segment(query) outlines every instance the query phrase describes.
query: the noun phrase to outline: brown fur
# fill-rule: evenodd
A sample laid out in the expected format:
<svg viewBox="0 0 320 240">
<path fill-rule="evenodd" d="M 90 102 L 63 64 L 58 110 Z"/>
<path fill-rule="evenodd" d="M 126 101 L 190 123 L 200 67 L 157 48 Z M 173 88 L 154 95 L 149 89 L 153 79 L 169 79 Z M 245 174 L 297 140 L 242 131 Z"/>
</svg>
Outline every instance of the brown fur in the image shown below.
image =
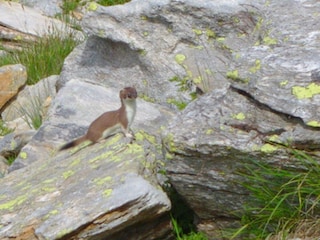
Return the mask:
<svg viewBox="0 0 320 240">
<path fill-rule="evenodd" d="M 128 118 L 126 110 L 127 101 L 134 101 L 137 97 L 137 93 L 135 88 L 131 87 L 126 87 L 120 91 L 119 96 L 121 100 L 121 106 L 118 110 L 106 112 L 104 113 L 91 123 L 86 134 L 83 136 L 66 144 L 62 146 L 59 150 L 64 150 L 78 145 L 87 140 L 88 140 L 92 143 L 95 143 L 102 138 L 105 131 L 114 127 L 119 123 L 125 136 L 129 132 L 129 128 L 128 123 L 129 124 Z"/>
</svg>

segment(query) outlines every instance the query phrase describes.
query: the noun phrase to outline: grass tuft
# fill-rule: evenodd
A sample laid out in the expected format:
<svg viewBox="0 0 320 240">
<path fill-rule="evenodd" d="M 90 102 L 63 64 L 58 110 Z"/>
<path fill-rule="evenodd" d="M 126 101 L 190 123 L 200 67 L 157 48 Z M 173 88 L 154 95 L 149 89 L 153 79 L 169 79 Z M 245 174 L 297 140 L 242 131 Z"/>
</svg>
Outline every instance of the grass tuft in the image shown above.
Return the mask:
<svg viewBox="0 0 320 240">
<path fill-rule="evenodd" d="M 28 75 L 27 84 L 31 85 L 36 83 L 43 78 L 47 77 L 51 75 L 60 74 L 63 64 L 64 60 L 68 55 L 74 48 L 78 43 L 73 33 L 65 34 L 53 29 L 51 33 L 41 38 L 34 42 L 28 43 L 22 43 L 22 50 L 13 50 L 4 56 L 0 58 L 0 66 L 11 64 L 16 64 L 20 63 L 26 67 Z"/>
<path fill-rule="evenodd" d="M 239 229 L 234 229 L 230 239 L 234 239 L 240 236 L 249 239 L 271 239 L 271 236 L 279 235 L 277 239 L 286 239 L 288 235 L 295 232 L 300 223 L 312 219 L 316 220 L 316 216 L 320 214 L 320 184 L 319 180 L 320 168 L 319 162 L 302 152 L 293 150 L 294 157 L 299 160 L 301 166 L 304 171 L 299 171 L 291 169 L 278 168 L 265 164 L 253 161 L 246 167 L 246 171 L 240 174 L 247 180 L 242 185 L 251 192 L 252 199 L 247 205 L 241 220 L 242 225 Z"/>
</svg>

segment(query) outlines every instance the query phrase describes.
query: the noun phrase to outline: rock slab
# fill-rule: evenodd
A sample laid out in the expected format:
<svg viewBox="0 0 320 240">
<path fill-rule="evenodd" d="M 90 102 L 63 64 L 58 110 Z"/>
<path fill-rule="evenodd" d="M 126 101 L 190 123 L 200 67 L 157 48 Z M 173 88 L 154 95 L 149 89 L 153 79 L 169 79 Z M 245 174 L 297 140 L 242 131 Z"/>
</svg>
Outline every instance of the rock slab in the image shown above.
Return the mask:
<svg viewBox="0 0 320 240">
<path fill-rule="evenodd" d="M 1 67 L 0 68 L 0 109 L 13 97 L 16 95 L 21 87 L 24 86 L 27 80 L 27 74 L 26 69 L 23 65 L 19 64 L 15 65 L 9 65 Z"/>
</svg>

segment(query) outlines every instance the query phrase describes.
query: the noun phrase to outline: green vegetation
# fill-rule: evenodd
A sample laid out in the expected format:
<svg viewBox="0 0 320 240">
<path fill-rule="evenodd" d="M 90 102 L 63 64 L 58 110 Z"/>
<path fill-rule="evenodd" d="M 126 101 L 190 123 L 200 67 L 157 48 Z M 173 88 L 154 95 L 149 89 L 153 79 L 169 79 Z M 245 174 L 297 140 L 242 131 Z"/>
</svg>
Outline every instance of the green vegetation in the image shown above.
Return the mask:
<svg viewBox="0 0 320 240">
<path fill-rule="evenodd" d="M 0 136 L 3 136 L 8 134 L 13 131 L 13 130 L 7 127 L 4 122 L 0 119 Z"/>
<path fill-rule="evenodd" d="M 109 6 L 121 4 L 124 4 L 131 1 L 129 0 L 98 0 L 97 3 L 103 6 Z"/>
<path fill-rule="evenodd" d="M 24 121 L 27 123 L 30 128 L 37 129 L 42 125 L 42 118 L 43 114 L 42 109 L 42 103 L 40 99 L 41 98 L 33 97 L 35 98 L 31 98 L 29 103 L 29 107 L 25 107 L 21 106 L 19 109 L 20 112 L 23 117 Z"/>
<path fill-rule="evenodd" d="M 25 66 L 26 66 L 28 75 L 27 84 L 31 85 L 36 83 L 43 78 L 56 74 L 60 74 L 64 60 L 67 56 L 74 48 L 78 43 L 75 39 L 74 35 L 71 31 L 69 34 L 63 34 L 57 30 L 53 30 L 53 32 L 44 37 L 38 39 L 37 41 L 29 43 L 22 43 L 22 50 L 14 50 L 10 52 L 1 58 L 0 59 L 0 66 L 11 64 L 16 64 L 20 63 Z"/>
<path fill-rule="evenodd" d="M 194 214 L 187 204 L 179 195 L 173 187 L 167 186 L 165 189 L 172 202 L 171 217 L 171 221 L 174 233 L 176 237 L 176 240 L 207 240 L 207 237 L 202 233 L 196 231 L 196 227 L 194 225 Z"/>
<path fill-rule="evenodd" d="M 84 6 L 85 4 L 90 2 L 89 0 L 85 1 L 77 0 L 64 0 L 62 5 L 61 7 L 63 11 L 63 14 L 70 14 L 70 12 L 74 11 L 80 6 Z M 104 6 L 110 6 L 114 5 L 123 4 L 128 2 L 131 0 L 97 0 L 96 2 L 101 5 Z"/>
<path fill-rule="evenodd" d="M 320 181 L 319 183 L 320 167 L 319 163 L 314 159 L 303 152 L 294 150 L 292 153 L 294 158 L 300 160 L 301 168 L 305 170 L 299 172 L 293 169 L 279 168 L 254 161 L 250 162 L 241 174 L 246 179 L 243 186 L 249 190 L 251 198 L 245 209 L 245 214 L 241 216 L 242 227 L 233 231 L 230 237 L 232 239 L 241 236 L 247 239 L 265 239 L 272 236 L 277 235 L 277 239 L 287 239 L 288 235 L 296 232 L 301 224 L 307 222 L 315 229 L 320 227 L 316 216 L 319 215 L 320 209 Z"/>
</svg>

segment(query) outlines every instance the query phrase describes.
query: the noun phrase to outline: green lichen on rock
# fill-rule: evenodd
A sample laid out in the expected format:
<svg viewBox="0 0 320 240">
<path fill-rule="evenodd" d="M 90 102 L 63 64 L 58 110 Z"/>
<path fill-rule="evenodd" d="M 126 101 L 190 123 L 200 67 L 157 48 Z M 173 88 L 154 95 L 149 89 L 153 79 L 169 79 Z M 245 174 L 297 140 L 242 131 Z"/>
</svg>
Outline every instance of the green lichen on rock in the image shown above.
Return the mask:
<svg viewBox="0 0 320 240">
<path fill-rule="evenodd" d="M 260 60 L 256 60 L 255 63 L 255 65 L 248 70 L 252 73 L 255 73 L 261 69 L 261 61 Z"/>
<path fill-rule="evenodd" d="M 278 148 L 275 146 L 268 143 L 264 144 L 260 149 L 261 152 L 267 153 L 271 153 L 277 150 Z"/>
<path fill-rule="evenodd" d="M 105 197 L 110 197 L 113 191 L 112 189 L 107 189 L 103 191 L 104 198 Z"/>
<path fill-rule="evenodd" d="M 309 85 L 305 87 L 297 86 L 292 87 L 292 94 L 296 96 L 297 99 L 305 99 L 312 98 L 314 95 L 319 94 L 320 94 L 320 85 L 319 85 L 315 83 L 310 83 Z"/>
<path fill-rule="evenodd" d="M 96 11 L 98 7 L 98 4 L 95 2 L 90 2 L 87 7 L 87 10 L 90 11 Z"/>
<path fill-rule="evenodd" d="M 175 56 L 175 60 L 178 64 L 182 65 L 180 64 L 183 64 L 184 60 L 185 62 L 186 56 L 182 54 L 178 54 Z"/>
<path fill-rule="evenodd" d="M 20 196 L 8 202 L 1 204 L 0 205 L 0 210 L 13 210 L 14 208 L 15 207 L 21 204 L 27 200 L 27 196 L 23 195 L 21 196 Z"/>
<path fill-rule="evenodd" d="M 45 192 L 53 192 L 57 190 L 57 188 L 55 187 L 43 186 L 45 187 L 41 187 L 41 190 Z"/>
<path fill-rule="evenodd" d="M 268 36 L 267 36 L 263 38 L 263 43 L 266 45 L 274 45 L 278 43 L 277 39 L 272 38 Z"/>
<path fill-rule="evenodd" d="M 228 71 L 226 75 L 227 77 L 228 78 L 233 80 L 237 80 L 239 77 L 239 75 L 238 70 L 231 70 L 233 71 Z"/>
<path fill-rule="evenodd" d="M 240 112 L 240 113 L 232 115 L 233 118 L 239 120 L 244 120 L 246 117 L 244 113 Z"/>
<path fill-rule="evenodd" d="M 193 29 L 193 32 L 197 35 L 199 36 L 202 35 L 203 31 L 200 29 Z"/>
<path fill-rule="evenodd" d="M 207 129 L 205 133 L 206 135 L 210 135 L 215 131 L 212 129 Z"/>
<path fill-rule="evenodd" d="M 209 29 L 206 30 L 206 35 L 208 38 L 212 38 L 215 39 L 216 38 L 216 34 L 213 30 Z"/>
<path fill-rule="evenodd" d="M 26 159 L 28 155 L 27 154 L 26 152 L 20 152 L 20 156 L 22 159 Z"/>
<path fill-rule="evenodd" d="M 165 143 L 169 151 L 169 152 L 173 153 L 171 152 L 176 152 L 177 150 L 177 148 L 174 142 L 174 138 L 173 134 L 169 133 L 164 139 L 164 143 Z"/>
<path fill-rule="evenodd" d="M 103 178 L 96 178 L 92 181 L 96 184 L 99 185 L 104 185 L 104 184 L 109 182 L 109 184 L 112 180 L 112 177 L 111 176 L 107 176 Z"/>
<path fill-rule="evenodd" d="M 157 143 L 155 136 L 149 134 L 142 130 L 138 131 L 140 132 L 135 133 L 135 137 L 137 141 L 141 141 L 146 140 L 151 143 L 151 144 L 156 145 Z"/>
<path fill-rule="evenodd" d="M 307 121 L 307 125 L 313 127 L 320 127 L 320 122 L 313 120 L 308 122 Z"/>
<path fill-rule="evenodd" d="M 280 82 L 279 85 L 282 86 L 286 86 L 287 85 L 289 81 L 288 80 L 284 80 Z"/>
<path fill-rule="evenodd" d="M 75 172 L 71 170 L 67 170 L 69 171 L 62 172 L 64 173 L 62 174 L 65 180 L 66 179 L 70 177 L 75 174 Z"/>
</svg>

